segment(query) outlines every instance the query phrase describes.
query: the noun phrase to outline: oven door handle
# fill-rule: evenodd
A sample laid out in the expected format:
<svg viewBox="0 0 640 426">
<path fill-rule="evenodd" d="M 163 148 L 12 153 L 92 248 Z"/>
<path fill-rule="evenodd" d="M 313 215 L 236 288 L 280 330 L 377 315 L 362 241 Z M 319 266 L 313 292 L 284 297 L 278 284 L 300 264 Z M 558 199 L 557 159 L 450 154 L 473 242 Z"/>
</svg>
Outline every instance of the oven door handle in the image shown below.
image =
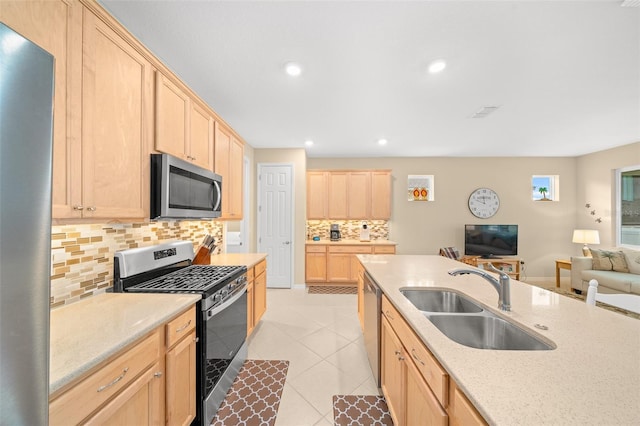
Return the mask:
<svg viewBox="0 0 640 426">
<path fill-rule="evenodd" d="M 246 293 L 247 286 L 245 284 L 240 290 L 231 297 L 221 304 L 205 312 L 205 319 L 207 321 L 220 312 L 235 302 Z"/>
</svg>

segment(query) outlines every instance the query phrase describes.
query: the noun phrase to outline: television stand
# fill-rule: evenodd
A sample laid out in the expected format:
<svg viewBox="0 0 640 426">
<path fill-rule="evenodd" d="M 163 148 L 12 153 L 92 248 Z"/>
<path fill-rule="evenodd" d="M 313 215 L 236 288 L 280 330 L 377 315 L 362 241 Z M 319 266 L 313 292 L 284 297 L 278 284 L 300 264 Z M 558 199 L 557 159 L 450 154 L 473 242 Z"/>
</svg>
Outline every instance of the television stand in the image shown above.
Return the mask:
<svg viewBox="0 0 640 426">
<path fill-rule="evenodd" d="M 488 254 L 480 256 L 481 259 L 502 259 L 502 257 L 496 256 L 491 254 Z"/>
<path fill-rule="evenodd" d="M 484 258 L 480 256 L 465 256 L 460 259 L 461 262 L 469 265 L 488 270 L 489 272 L 493 272 L 485 265 L 491 264 L 496 268 L 508 274 L 512 279 L 519 280 L 520 278 L 520 258 L 514 257 L 507 257 L 501 258 L 497 257 L 489 258 Z"/>
</svg>

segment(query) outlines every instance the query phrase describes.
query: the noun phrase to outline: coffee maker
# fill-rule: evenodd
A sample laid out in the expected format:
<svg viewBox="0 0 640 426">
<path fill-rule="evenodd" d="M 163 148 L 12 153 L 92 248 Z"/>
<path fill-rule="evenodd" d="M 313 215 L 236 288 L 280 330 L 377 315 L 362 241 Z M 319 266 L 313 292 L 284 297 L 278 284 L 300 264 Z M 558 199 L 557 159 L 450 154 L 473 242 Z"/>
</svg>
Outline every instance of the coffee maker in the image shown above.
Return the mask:
<svg viewBox="0 0 640 426">
<path fill-rule="evenodd" d="M 330 227 L 330 240 L 333 241 L 339 241 L 341 238 L 341 232 L 340 234 L 339 224 L 331 224 Z"/>
</svg>

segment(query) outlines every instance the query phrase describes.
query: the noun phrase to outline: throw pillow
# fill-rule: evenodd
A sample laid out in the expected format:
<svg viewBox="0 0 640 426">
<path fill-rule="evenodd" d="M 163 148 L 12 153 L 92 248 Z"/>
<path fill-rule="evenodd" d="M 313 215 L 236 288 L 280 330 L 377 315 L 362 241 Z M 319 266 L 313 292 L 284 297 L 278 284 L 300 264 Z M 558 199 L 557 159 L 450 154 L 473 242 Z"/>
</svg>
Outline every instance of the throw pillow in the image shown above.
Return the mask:
<svg viewBox="0 0 640 426">
<path fill-rule="evenodd" d="M 594 249 L 590 249 L 593 260 L 593 270 L 599 270 L 623 272 L 629 273 L 629 271 L 623 251 L 613 251 Z"/>
<path fill-rule="evenodd" d="M 638 274 L 640 275 L 640 250 L 633 250 L 626 248 L 621 248 L 621 250 L 625 255 L 628 268 L 630 273 Z"/>
</svg>

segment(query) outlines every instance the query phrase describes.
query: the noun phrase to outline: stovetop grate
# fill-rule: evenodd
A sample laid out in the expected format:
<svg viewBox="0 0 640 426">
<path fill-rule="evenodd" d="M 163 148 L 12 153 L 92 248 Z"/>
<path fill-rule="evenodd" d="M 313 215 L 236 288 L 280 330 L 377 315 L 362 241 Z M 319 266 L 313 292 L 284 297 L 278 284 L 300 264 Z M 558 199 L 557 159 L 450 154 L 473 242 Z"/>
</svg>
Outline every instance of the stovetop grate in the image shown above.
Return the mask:
<svg viewBox="0 0 640 426">
<path fill-rule="evenodd" d="M 187 267 L 163 276 L 129 287 L 128 291 L 145 292 L 174 292 L 172 291 L 204 292 L 220 283 L 225 281 L 231 278 L 240 271 L 243 267 L 239 266 L 222 266 L 200 265 L 192 265 Z"/>
</svg>

